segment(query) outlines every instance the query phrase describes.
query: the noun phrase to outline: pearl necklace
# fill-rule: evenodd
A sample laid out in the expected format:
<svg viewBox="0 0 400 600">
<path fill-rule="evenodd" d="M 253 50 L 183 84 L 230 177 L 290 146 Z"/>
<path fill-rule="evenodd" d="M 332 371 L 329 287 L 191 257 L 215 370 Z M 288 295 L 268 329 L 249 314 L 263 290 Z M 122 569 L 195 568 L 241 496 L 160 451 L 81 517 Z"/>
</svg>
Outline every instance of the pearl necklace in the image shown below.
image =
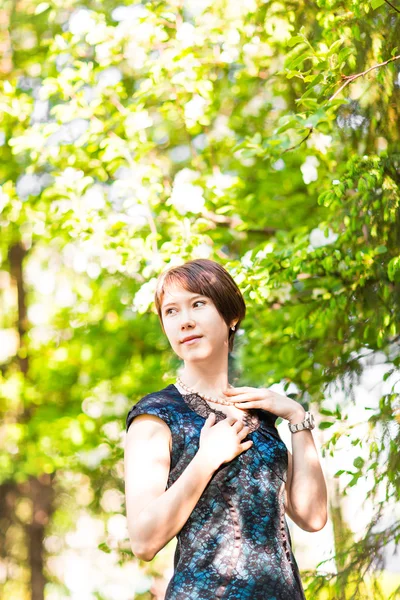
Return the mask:
<svg viewBox="0 0 400 600">
<path fill-rule="evenodd" d="M 178 378 L 177 376 L 177 382 L 179 386 L 180 386 L 186 391 L 191 394 L 196 394 L 202 398 L 210 402 L 232 406 L 232 402 L 228 400 L 223 400 L 214 398 L 205 394 L 201 394 L 192 388 L 188 387 L 187 385 L 183 383 L 179 376 Z M 228 384 L 229 389 L 234 387 L 230 384 Z"/>
</svg>

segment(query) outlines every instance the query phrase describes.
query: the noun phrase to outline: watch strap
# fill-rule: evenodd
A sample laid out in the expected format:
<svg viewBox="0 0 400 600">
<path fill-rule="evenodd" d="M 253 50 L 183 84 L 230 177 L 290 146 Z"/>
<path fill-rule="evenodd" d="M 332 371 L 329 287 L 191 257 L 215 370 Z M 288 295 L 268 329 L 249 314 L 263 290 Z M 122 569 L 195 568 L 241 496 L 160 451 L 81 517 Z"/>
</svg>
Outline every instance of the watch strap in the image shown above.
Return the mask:
<svg viewBox="0 0 400 600">
<path fill-rule="evenodd" d="M 309 411 L 306 411 L 303 421 L 299 423 L 293 424 L 289 423 L 288 425 L 291 432 L 294 433 L 307 429 L 312 430 L 315 426 L 312 415 Z"/>
</svg>

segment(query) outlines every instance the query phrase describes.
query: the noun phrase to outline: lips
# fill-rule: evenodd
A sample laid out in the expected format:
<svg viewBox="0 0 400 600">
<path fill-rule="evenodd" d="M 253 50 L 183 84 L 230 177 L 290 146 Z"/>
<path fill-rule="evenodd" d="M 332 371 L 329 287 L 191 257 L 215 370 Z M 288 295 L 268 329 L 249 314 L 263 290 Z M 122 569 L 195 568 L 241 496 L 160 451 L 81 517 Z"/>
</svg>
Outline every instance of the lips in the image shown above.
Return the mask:
<svg viewBox="0 0 400 600">
<path fill-rule="evenodd" d="M 203 336 L 191 336 L 186 338 L 181 342 L 184 343 L 189 342 L 189 341 L 197 339 L 199 339 Z"/>
</svg>

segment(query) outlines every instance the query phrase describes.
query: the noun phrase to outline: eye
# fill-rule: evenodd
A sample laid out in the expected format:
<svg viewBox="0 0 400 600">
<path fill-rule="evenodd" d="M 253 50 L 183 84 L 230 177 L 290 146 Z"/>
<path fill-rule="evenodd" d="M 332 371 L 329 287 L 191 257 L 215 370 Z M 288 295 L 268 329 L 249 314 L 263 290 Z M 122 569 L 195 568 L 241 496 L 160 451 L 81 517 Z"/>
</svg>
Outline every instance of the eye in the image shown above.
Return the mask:
<svg viewBox="0 0 400 600">
<path fill-rule="evenodd" d="M 193 304 L 193 306 L 199 303 L 199 302 L 205 304 L 207 303 L 204 301 L 202 301 L 198 300 L 200 301 L 195 301 Z M 172 308 L 170 308 L 166 310 L 165 314 L 167 315 L 169 314 L 171 310 L 175 310 Z"/>
</svg>

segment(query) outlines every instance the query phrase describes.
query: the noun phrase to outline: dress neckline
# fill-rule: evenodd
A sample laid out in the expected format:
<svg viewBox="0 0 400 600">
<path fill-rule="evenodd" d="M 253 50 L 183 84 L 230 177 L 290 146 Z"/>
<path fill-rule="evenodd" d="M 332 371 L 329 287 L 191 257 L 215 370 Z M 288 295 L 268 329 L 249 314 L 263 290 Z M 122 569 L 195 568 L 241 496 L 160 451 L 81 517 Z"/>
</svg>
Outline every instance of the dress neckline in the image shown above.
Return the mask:
<svg viewBox="0 0 400 600">
<path fill-rule="evenodd" d="M 223 411 L 210 407 L 206 400 L 196 393 L 183 394 L 174 384 L 170 384 L 185 403 L 191 410 L 203 418 L 207 418 L 211 412 L 215 413 L 217 422 L 228 417 Z M 256 410 L 257 409 L 250 409 L 243 414 L 243 423 L 248 426 L 251 432 L 259 429 L 261 422 Z"/>
</svg>

